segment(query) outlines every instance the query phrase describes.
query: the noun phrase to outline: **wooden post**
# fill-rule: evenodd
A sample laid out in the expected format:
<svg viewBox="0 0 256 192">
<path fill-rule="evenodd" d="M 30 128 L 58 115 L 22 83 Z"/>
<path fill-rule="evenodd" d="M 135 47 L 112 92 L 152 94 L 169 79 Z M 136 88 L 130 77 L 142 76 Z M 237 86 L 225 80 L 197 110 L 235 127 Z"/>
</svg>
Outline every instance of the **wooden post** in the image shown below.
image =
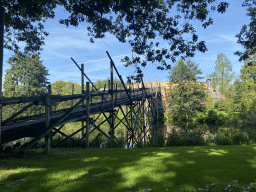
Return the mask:
<svg viewBox="0 0 256 192">
<path fill-rule="evenodd" d="M 90 105 L 89 100 L 90 102 L 89 98 L 90 100 L 89 96 L 86 100 L 86 148 L 89 148 L 89 125 L 90 109 Z M 89 82 L 86 82 L 86 93 L 89 94 Z"/>
<path fill-rule="evenodd" d="M 111 144 L 112 146 L 110 147 L 113 147 L 114 137 L 114 97 L 113 90 L 114 92 L 113 86 L 114 82 L 113 84 L 113 68 L 112 61 L 110 61 L 110 82 L 111 98 L 111 113 L 110 111 L 111 119 L 110 129 L 111 133 Z"/>
<path fill-rule="evenodd" d="M 132 147 L 133 149 L 134 137 L 134 133 L 133 120 L 133 116 L 132 103 L 130 105 L 130 115 L 131 121 L 131 125 L 132 131 L 131 129 L 132 135 Z M 131 95 L 131 97 L 132 97 L 132 96 Z"/>
<path fill-rule="evenodd" d="M 145 107 L 145 103 L 143 100 L 143 122 L 144 136 L 144 147 L 146 143 L 146 118 Z"/>
<path fill-rule="evenodd" d="M 48 85 L 47 90 L 48 88 L 48 94 L 46 96 L 45 114 L 45 121 L 46 127 L 47 129 L 50 123 L 50 119 L 51 107 L 50 99 L 51 95 L 51 85 Z M 48 154 L 50 151 L 50 140 L 52 131 L 51 130 L 50 134 L 46 135 L 45 138 L 45 154 Z"/>
<path fill-rule="evenodd" d="M 3 52 L 4 36 L 4 27 L 5 17 L 4 19 L 5 15 L 5 11 L 4 7 L 1 6 L 1 1 L 0 3 L 0 147 L 2 147 L 1 137 L 1 133 L 2 127 L 1 129 L 2 125 L 1 127 L 2 121 L 2 96 L 3 98 L 2 93 L 3 95 L 2 88 L 3 71 Z"/>
<path fill-rule="evenodd" d="M 84 94 L 84 74 L 83 76 L 84 72 L 84 64 L 81 64 L 81 82 L 82 88 L 81 92 L 82 90 L 82 94 Z M 84 128 L 82 130 L 82 135 L 81 135 L 83 139 L 85 134 Z M 83 119 L 81 123 L 82 127 L 84 127 L 84 122 Z M 84 100 L 82 103 L 82 107 L 84 107 Z"/>
<path fill-rule="evenodd" d="M 74 84 L 72 84 L 72 97 L 74 94 Z M 71 101 L 71 107 L 73 107 L 73 98 Z"/>
<path fill-rule="evenodd" d="M 130 145 L 129 140 L 129 138 L 128 140 L 129 136 L 129 130 L 127 130 L 127 135 L 126 133 L 127 139 L 127 149 L 129 149 L 129 143 Z M 127 115 L 128 110 L 128 106 L 126 104 L 126 114 L 124 115 Z"/>
</svg>

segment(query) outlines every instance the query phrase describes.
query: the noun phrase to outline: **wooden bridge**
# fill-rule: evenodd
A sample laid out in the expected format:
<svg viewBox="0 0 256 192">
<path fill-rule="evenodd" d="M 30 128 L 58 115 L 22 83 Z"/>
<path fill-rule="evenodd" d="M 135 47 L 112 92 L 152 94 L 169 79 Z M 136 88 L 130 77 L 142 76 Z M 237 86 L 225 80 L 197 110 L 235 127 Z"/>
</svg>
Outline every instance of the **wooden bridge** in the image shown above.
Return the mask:
<svg viewBox="0 0 256 192">
<path fill-rule="evenodd" d="M 89 134 L 96 130 L 100 132 L 111 141 L 118 141 L 114 133 L 117 126 L 122 123 L 127 128 L 127 147 L 138 142 L 138 139 L 144 138 L 146 144 L 148 137 L 156 139 L 159 128 L 158 119 L 158 111 L 161 107 L 161 99 L 160 91 L 161 87 L 155 86 L 145 87 L 142 79 L 141 87 L 132 88 L 124 84 L 122 77 L 118 72 L 113 61 L 107 51 L 110 61 L 110 80 L 108 90 L 105 85 L 104 90 L 99 91 L 89 79 L 84 72 L 84 65 L 79 66 L 72 57 L 71 58 L 81 72 L 82 90 L 81 94 L 61 96 L 59 95 L 51 95 L 51 85 L 47 85 L 48 93 L 42 96 L 7 98 L 2 98 L 2 106 L 23 103 L 28 103 L 25 107 L 1 123 L 0 134 L 0 144 L 9 142 L 26 137 L 33 137 L 33 140 L 20 148 L 24 152 L 33 147 L 43 138 L 45 138 L 45 153 L 49 153 L 51 142 L 51 138 L 57 133 L 62 135 L 66 138 L 57 143 L 54 147 L 58 146 L 63 140 L 69 139 L 79 143 L 83 147 L 89 148 Z M 45 105 L 45 113 L 21 118 L 15 118 L 20 114 L 25 111 L 33 105 Z M 70 135 L 67 135 L 60 130 L 65 124 L 77 121 L 82 121 L 82 127 Z M 55 102 L 79 99 L 79 101 L 72 107 L 60 110 L 52 111 L 51 107 Z M 115 70 L 122 84 L 123 89 L 118 89 L 113 83 L 113 69 Z M 100 126 L 107 121 L 110 128 L 108 134 L 101 130 Z M 82 136 L 79 141 L 73 139 L 72 136 L 80 132 Z M 97 120 L 103 113 L 105 120 L 97 125 Z M 120 111 L 124 116 L 121 120 L 117 115 Z M 86 88 L 84 91 L 84 77 L 87 77 Z M 138 122 L 142 122 L 143 128 L 138 129 Z M 92 102 L 92 98 L 97 98 L 97 102 Z M 96 115 L 95 119 L 90 118 L 91 115 Z M 151 123 L 147 123 L 146 118 L 150 120 Z M 91 83 L 93 90 L 89 89 Z M 81 141 L 86 141 L 85 144 Z"/>
</svg>

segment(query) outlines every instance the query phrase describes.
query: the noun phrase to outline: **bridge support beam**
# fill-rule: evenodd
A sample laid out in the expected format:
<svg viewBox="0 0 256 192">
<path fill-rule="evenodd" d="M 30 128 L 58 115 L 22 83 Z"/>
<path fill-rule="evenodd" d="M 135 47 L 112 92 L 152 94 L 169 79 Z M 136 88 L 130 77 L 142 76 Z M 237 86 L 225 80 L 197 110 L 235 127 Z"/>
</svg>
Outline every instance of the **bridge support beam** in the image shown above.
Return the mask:
<svg viewBox="0 0 256 192">
<path fill-rule="evenodd" d="M 50 123 L 51 106 L 50 98 L 51 96 L 51 85 L 48 85 L 47 90 L 48 88 L 48 94 L 46 96 L 45 114 L 45 121 L 46 129 L 47 129 Z M 50 133 L 45 136 L 45 154 L 48 154 L 50 152 L 50 148 L 51 142 L 52 130 Z"/>
</svg>

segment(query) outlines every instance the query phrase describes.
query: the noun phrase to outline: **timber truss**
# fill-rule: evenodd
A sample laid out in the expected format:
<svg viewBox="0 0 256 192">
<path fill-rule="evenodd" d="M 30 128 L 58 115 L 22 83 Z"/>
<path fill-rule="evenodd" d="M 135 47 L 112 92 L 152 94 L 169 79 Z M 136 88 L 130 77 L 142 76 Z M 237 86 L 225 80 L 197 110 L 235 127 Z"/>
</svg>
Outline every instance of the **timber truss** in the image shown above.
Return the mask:
<svg viewBox="0 0 256 192">
<path fill-rule="evenodd" d="M 115 135 L 115 129 L 122 123 L 126 129 L 126 142 L 128 147 L 139 142 L 147 143 L 151 139 L 156 140 L 159 128 L 158 117 L 158 112 L 161 107 L 161 96 L 160 87 L 156 86 L 145 87 L 142 79 L 141 87 L 137 86 L 136 88 L 130 86 L 126 86 L 113 61 L 108 52 L 107 52 L 110 62 L 110 78 L 108 91 L 105 84 L 104 90 L 99 91 L 94 85 L 84 72 L 84 65 L 79 66 L 72 57 L 71 58 L 81 72 L 82 90 L 82 94 L 70 95 L 63 96 L 57 95 L 51 95 L 51 85 L 48 85 L 48 93 L 42 96 L 10 98 L 3 98 L 2 102 L 2 106 L 21 103 L 29 103 L 28 105 L 1 123 L 0 132 L 0 144 L 6 143 L 12 141 L 25 137 L 33 137 L 34 139 L 22 146 L 21 149 L 24 153 L 29 149 L 34 147 L 43 138 L 45 138 L 45 153 L 49 153 L 51 143 L 51 139 L 56 133 L 61 134 L 65 138 L 51 147 L 56 147 L 64 141 L 68 139 L 78 143 L 82 147 L 89 148 L 89 135 L 96 130 L 103 134 L 107 138 L 112 141 L 119 141 Z M 45 113 L 37 115 L 20 118 L 15 118 L 20 114 L 25 111 L 33 105 L 45 105 Z M 54 103 L 75 99 L 80 99 L 76 104 L 69 108 L 60 110 L 52 111 L 51 108 Z M 66 134 L 61 130 L 65 124 L 77 121 L 81 121 L 82 127 L 70 135 Z M 123 89 L 117 89 L 113 82 L 113 71 L 115 70 L 122 84 Z M 99 127 L 106 122 L 109 124 L 110 129 L 107 134 Z M 79 141 L 71 138 L 78 133 L 82 135 Z M 97 121 L 102 114 L 106 119 L 100 123 Z M 87 77 L 86 90 L 84 90 L 84 77 Z M 98 98 L 97 102 L 92 102 L 92 98 Z M 118 116 L 120 112 L 124 118 L 120 119 Z M 94 90 L 89 90 L 90 83 Z M 95 119 L 89 117 L 92 115 L 96 115 Z"/>
</svg>

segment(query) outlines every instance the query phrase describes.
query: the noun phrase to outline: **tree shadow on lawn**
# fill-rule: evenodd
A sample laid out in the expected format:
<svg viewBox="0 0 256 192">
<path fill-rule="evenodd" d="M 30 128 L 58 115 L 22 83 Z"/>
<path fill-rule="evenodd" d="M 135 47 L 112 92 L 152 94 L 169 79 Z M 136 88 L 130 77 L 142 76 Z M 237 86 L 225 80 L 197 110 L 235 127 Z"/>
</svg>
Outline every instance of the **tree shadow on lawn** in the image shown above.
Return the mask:
<svg viewBox="0 0 256 192">
<path fill-rule="evenodd" d="M 191 189 L 202 188 L 207 184 L 222 181 L 225 183 L 234 180 L 238 180 L 239 184 L 249 184 L 255 179 L 256 171 L 256 162 L 255 158 L 256 146 L 240 145 L 242 146 L 220 146 L 176 147 L 154 148 L 128 149 L 68 149 L 58 150 L 54 149 L 52 153 L 48 155 L 39 155 L 41 154 L 27 156 L 22 159 L 11 159 L 11 158 L 0 160 L 0 184 L 2 191 L 90 191 L 143 191 L 143 189 L 151 189 L 151 191 L 174 191 L 185 190 L 186 187 Z"/>
</svg>

